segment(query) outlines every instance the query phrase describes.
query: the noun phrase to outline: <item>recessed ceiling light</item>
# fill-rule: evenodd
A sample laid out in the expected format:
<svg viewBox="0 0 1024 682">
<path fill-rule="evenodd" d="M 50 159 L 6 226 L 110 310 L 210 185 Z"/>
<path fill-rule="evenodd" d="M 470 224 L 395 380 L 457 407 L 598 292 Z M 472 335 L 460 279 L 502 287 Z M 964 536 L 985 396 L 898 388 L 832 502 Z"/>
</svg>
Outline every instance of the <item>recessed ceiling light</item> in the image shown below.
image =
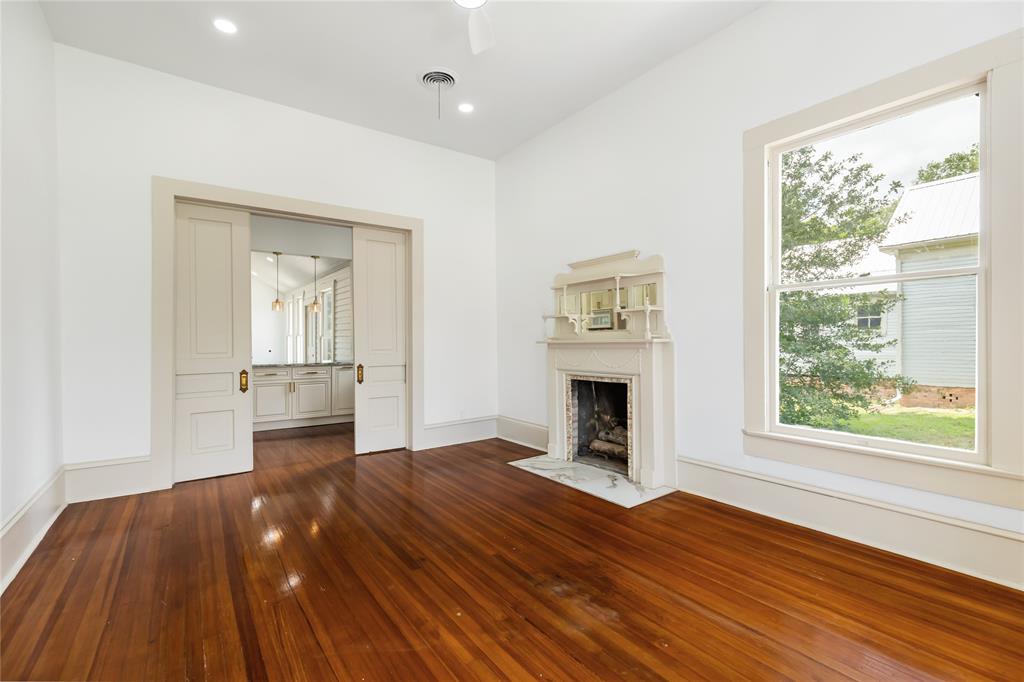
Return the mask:
<svg viewBox="0 0 1024 682">
<path fill-rule="evenodd" d="M 237 33 L 237 26 L 230 20 L 223 18 L 217 18 L 212 22 L 216 29 L 226 34 L 233 34 Z"/>
<path fill-rule="evenodd" d="M 473 112 L 475 108 L 473 104 L 465 102 L 458 105 L 458 109 L 461 113 L 468 114 Z"/>
<path fill-rule="evenodd" d="M 483 6 L 488 0 L 454 0 L 455 4 L 466 9 L 477 9 Z"/>
</svg>

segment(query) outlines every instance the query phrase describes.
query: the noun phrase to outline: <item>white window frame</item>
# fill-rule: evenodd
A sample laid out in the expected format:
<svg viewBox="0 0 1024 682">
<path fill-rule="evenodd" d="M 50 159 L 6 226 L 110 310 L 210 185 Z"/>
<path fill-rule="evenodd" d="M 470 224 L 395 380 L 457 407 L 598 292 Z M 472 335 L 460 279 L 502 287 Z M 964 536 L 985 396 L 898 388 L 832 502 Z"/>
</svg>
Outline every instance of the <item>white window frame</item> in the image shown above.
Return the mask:
<svg viewBox="0 0 1024 682">
<path fill-rule="evenodd" d="M 979 463 L 987 463 L 985 374 L 979 370 L 983 363 L 987 326 L 981 318 L 987 302 L 983 273 L 987 270 L 987 231 L 983 219 L 980 227 L 978 265 L 907 272 L 901 272 L 803 282 L 784 282 L 781 273 L 781 216 L 776 201 L 781 195 L 781 157 L 787 152 L 856 131 L 950 101 L 978 93 L 981 98 L 979 127 L 981 163 L 984 167 L 987 156 L 987 77 L 965 86 L 959 86 L 934 94 L 929 94 L 873 114 L 861 117 L 774 145 L 767 146 L 769 196 L 766 201 L 769 212 L 771 248 L 768 284 L 765 293 L 769 317 L 769 390 L 770 410 L 768 426 L 770 432 L 936 458 L 946 460 Z M 829 289 L 932 280 L 973 275 L 977 285 L 977 333 L 975 449 L 970 451 L 932 445 L 781 423 L 778 414 L 779 397 L 778 375 L 780 350 L 778 340 L 778 301 L 784 292 Z M 988 175 L 982 171 L 981 209 L 987 215 L 985 184 Z"/>
<path fill-rule="evenodd" d="M 1024 112 L 1024 30 L 1014 32 L 750 130 L 744 134 L 744 261 L 745 373 L 744 446 L 746 454 L 1017 508 L 1024 508 L 1024 392 L 1024 344 L 1021 332 L 1024 327 L 1024 243 L 1020 191 L 1024 178 L 1024 134 L 1019 123 Z M 978 266 L 837 280 L 819 285 L 823 288 L 968 275 L 976 276 L 978 296 L 977 452 L 779 424 L 777 418 L 777 348 L 776 297 L 783 289 L 808 287 L 804 284 L 783 285 L 774 274 L 780 263 L 776 198 L 779 191 L 777 169 L 780 153 L 965 93 L 965 90 L 983 87 L 981 138 L 982 207 Z"/>
</svg>

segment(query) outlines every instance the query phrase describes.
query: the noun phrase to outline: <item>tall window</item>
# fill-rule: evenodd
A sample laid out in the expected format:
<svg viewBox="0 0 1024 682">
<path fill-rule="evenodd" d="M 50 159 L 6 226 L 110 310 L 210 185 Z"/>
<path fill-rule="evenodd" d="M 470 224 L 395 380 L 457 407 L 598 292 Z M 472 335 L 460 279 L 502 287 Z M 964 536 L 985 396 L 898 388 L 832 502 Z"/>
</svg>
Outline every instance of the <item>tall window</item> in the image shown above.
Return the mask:
<svg viewBox="0 0 1024 682">
<path fill-rule="evenodd" d="M 979 454 L 979 394 L 979 302 L 984 232 L 979 228 L 985 178 L 981 172 L 986 87 L 980 84 L 913 104 L 881 117 L 867 118 L 774 148 L 769 156 L 772 259 L 767 292 L 770 336 L 772 418 L 777 431 L 857 443 L 974 462 Z"/>
</svg>

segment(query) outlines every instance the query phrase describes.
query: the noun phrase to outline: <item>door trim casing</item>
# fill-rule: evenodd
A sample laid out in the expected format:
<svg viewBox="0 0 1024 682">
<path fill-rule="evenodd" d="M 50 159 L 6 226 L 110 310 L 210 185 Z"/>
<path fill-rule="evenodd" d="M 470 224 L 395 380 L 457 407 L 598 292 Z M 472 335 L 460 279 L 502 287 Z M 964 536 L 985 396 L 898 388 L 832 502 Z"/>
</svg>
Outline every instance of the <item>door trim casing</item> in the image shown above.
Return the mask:
<svg viewBox="0 0 1024 682">
<path fill-rule="evenodd" d="M 409 246 L 407 266 L 408 333 L 407 360 L 408 368 L 407 441 L 411 450 L 423 449 L 427 441 L 424 428 L 423 387 L 423 219 L 342 206 L 157 176 L 152 176 L 152 219 L 151 428 L 150 442 L 151 490 L 164 489 L 173 486 L 174 382 L 175 362 L 174 255 L 175 203 L 180 201 L 277 214 L 286 217 L 311 219 L 402 231 L 407 233 Z"/>
</svg>

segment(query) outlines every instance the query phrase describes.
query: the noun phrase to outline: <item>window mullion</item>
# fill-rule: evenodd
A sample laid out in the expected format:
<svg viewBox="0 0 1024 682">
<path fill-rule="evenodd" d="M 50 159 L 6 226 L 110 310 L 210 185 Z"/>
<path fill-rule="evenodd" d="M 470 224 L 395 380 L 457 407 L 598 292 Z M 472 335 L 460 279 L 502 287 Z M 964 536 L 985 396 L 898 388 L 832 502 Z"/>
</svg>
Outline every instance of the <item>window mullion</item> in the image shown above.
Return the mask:
<svg viewBox="0 0 1024 682">
<path fill-rule="evenodd" d="M 892 273 L 859 277 L 828 280 L 816 280 L 804 282 L 773 284 L 772 289 L 777 292 L 818 290 L 905 282 L 972 275 L 976 276 L 982 271 L 978 265 L 962 267 Z"/>
</svg>

